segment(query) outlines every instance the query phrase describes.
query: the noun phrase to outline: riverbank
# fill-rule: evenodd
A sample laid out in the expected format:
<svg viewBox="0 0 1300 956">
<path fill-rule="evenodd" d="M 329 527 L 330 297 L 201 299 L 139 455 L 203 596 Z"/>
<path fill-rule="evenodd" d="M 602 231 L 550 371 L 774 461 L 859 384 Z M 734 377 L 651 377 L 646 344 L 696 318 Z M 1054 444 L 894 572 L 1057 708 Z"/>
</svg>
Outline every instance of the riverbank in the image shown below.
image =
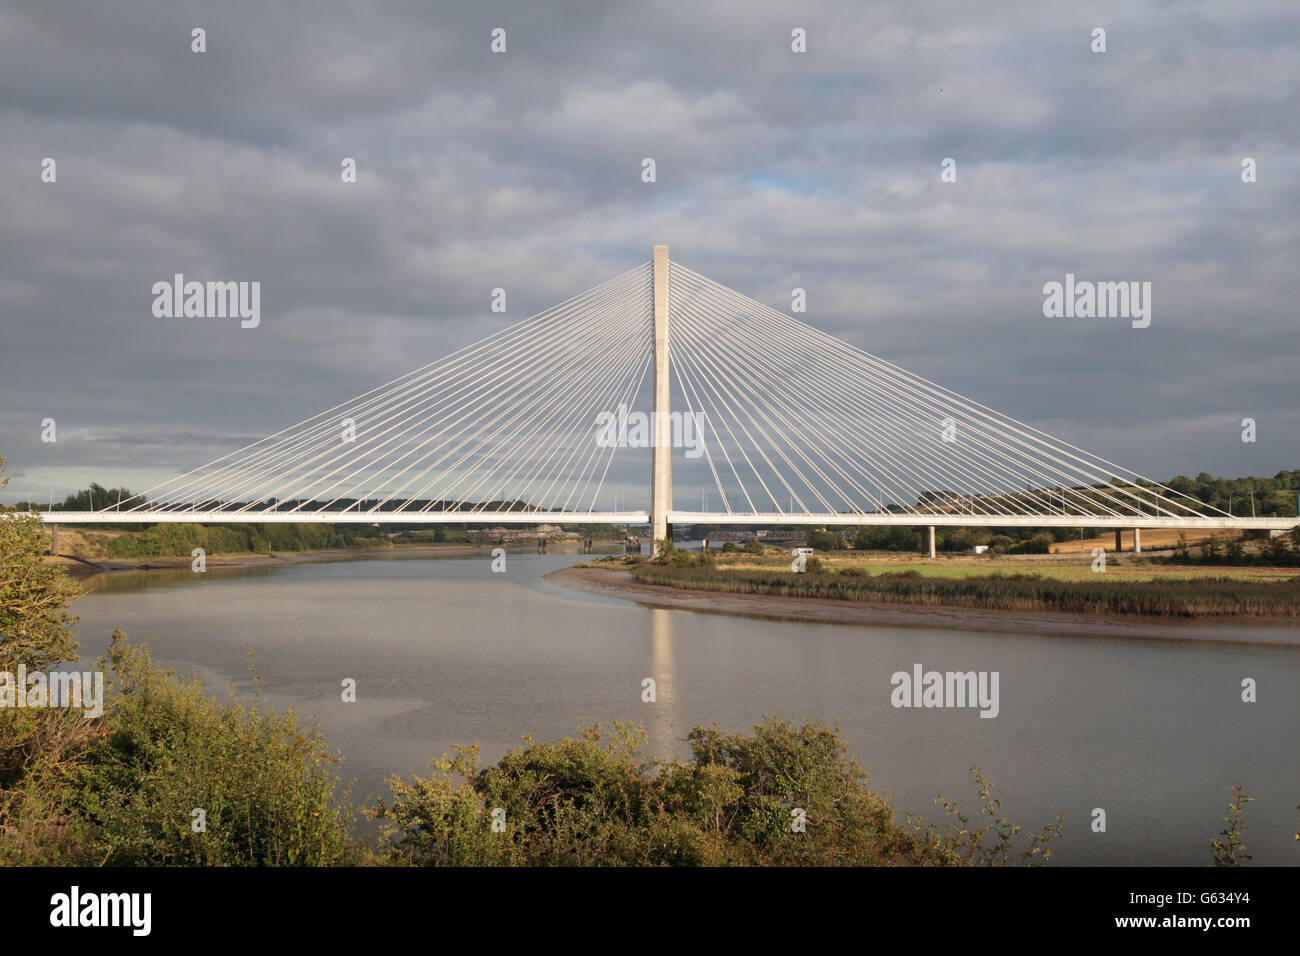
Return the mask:
<svg viewBox="0 0 1300 956">
<path fill-rule="evenodd" d="M 881 626 L 976 630 L 1029 634 L 1275 645 L 1300 647 L 1300 628 L 1294 620 L 1231 620 L 1235 634 L 1226 637 L 1216 621 L 1154 620 L 1136 615 L 1090 615 L 1044 611 L 1025 611 L 904 604 L 722 592 L 649 584 L 637 581 L 629 571 L 576 566 L 551 572 L 545 578 L 561 586 L 631 601 L 647 606 L 772 620 L 864 626 Z"/>
<path fill-rule="evenodd" d="M 229 555 L 208 555 L 205 559 L 207 568 L 252 568 L 279 565 L 392 558 L 412 558 L 490 554 L 497 545 L 458 544 L 400 547 L 385 549 L 335 549 L 274 553 L 252 553 Z M 47 556 L 46 561 L 61 566 L 70 577 L 80 581 L 102 574 L 126 572 L 189 570 L 194 558 L 186 556 L 154 556 L 132 559 L 100 559 L 93 561 L 74 555 Z M 572 545 L 550 544 L 547 553 L 579 552 L 582 546 L 576 542 Z M 507 553 L 535 553 L 535 547 L 506 547 Z"/>
</svg>

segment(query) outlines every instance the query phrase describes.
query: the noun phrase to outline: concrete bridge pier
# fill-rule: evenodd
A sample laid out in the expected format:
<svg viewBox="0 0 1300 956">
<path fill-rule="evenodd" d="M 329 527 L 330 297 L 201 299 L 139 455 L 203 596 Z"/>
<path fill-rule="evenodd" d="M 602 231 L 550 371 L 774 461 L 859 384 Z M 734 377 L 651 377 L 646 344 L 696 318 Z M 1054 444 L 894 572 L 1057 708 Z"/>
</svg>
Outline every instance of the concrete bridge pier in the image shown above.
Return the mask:
<svg viewBox="0 0 1300 956">
<path fill-rule="evenodd" d="M 654 415 L 651 423 L 653 435 L 650 524 L 653 550 L 660 540 L 672 537 L 671 527 L 667 522 L 667 515 L 672 506 L 671 459 L 670 383 L 669 375 L 670 341 L 668 300 L 669 292 L 669 269 L 668 246 L 656 244 L 653 248 L 653 268 L 652 273 L 654 344 Z"/>
<path fill-rule="evenodd" d="M 54 556 L 58 556 L 58 534 L 59 524 L 50 524 L 51 532 L 50 555 Z"/>
<path fill-rule="evenodd" d="M 1134 554 L 1141 554 L 1141 540 L 1140 538 L 1141 528 L 1134 528 Z"/>
<path fill-rule="evenodd" d="M 931 559 L 936 558 L 936 531 L 935 526 L 928 526 L 928 554 Z"/>
</svg>

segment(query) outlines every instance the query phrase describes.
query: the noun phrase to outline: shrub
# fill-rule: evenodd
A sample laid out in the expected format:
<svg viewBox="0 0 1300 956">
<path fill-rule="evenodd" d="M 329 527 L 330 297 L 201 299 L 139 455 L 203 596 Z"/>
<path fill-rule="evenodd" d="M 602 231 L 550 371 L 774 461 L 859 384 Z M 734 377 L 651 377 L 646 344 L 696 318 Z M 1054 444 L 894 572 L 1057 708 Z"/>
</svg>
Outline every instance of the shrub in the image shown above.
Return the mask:
<svg viewBox="0 0 1300 956">
<path fill-rule="evenodd" d="M 371 814 L 383 821 L 386 857 L 393 862 L 421 864 L 634 865 L 816 865 L 939 862 L 941 854 L 894 824 L 893 808 L 867 789 L 865 777 L 836 731 L 823 725 L 766 718 L 747 735 L 697 727 L 687 736 L 692 752 L 688 762 L 651 762 L 640 755 L 647 736 L 640 728 L 618 723 L 607 738 L 598 725 L 585 728 L 581 736 L 540 745 L 525 736 L 523 749 L 509 751 L 496 766 L 479 770 L 477 747 L 458 747 L 454 756 L 433 762 L 432 777 L 389 781 L 394 795 L 391 807 L 381 801 Z M 504 833 L 491 832 L 493 810 L 504 811 Z M 794 810 L 804 811 L 805 833 L 791 828 Z"/>
<path fill-rule="evenodd" d="M 948 552 L 965 552 L 971 550 L 979 541 L 979 536 L 974 530 L 967 528 L 955 528 L 940 532 L 938 545 L 939 549 Z"/>
<path fill-rule="evenodd" d="M 1252 858 L 1241 838 L 1247 828 L 1241 814 L 1246 804 L 1255 801 L 1253 797 L 1248 796 L 1240 786 L 1232 786 L 1233 802 L 1228 805 L 1229 815 L 1221 818 L 1227 825 L 1218 835 L 1225 839 L 1212 838 L 1211 847 L 1215 867 L 1238 867 L 1240 862 Z"/>
<path fill-rule="evenodd" d="M 882 527 L 861 527 L 854 538 L 854 549 L 861 550 L 915 551 L 920 548 L 921 535 L 913 529 L 900 526 L 886 526 Z"/>
<path fill-rule="evenodd" d="M 807 536 L 807 546 L 823 551 L 835 550 L 843 548 L 844 544 L 842 539 L 836 534 L 823 530 L 811 530 Z"/>
<path fill-rule="evenodd" d="M 1002 801 L 992 796 L 992 784 L 983 776 L 978 767 L 971 767 L 970 771 L 982 804 L 980 815 L 984 820 L 975 822 L 953 801 L 938 796 L 935 802 L 944 808 L 949 817 L 947 832 L 941 834 L 937 826 L 924 824 L 916 816 L 908 815 L 917 835 L 928 842 L 930 848 L 948 863 L 996 866 L 1015 865 L 1041 866 L 1051 859 L 1053 842 L 1063 834 L 1065 814 L 1060 815 L 1039 834 L 1030 834 L 1027 846 L 1017 854 L 1013 844 L 1022 827 L 1008 821 L 1001 813 Z M 988 835 L 992 837 L 991 841 L 985 842 Z"/>
<path fill-rule="evenodd" d="M 337 796 L 336 758 L 328 753 L 316 723 L 303 721 L 293 710 L 278 713 L 238 701 L 224 703 L 205 697 L 197 678 L 181 680 L 153 666 L 146 648 L 130 645 L 120 631 L 114 633 L 108 656 L 112 675 L 105 741 L 87 751 L 85 760 L 67 774 L 66 805 L 72 816 L 86 822 L 95 854 L 103 865 L 336 865 L 355 861 L 359 853 L 350 836 L 351 816 Z M 192 831 L 192 809 L 204 810 L 206 832 Z"/>
<path fill-rule="evenodd" d="M 180 680 L 154 667 L 145 648 L 130 645 L 120 630 L 113 635 L 107 660 L 95 664 L 109 673 L 103 717 L 87 721 L 80 711 L 61 708 L 0 712 L 0 862 L 21 864 L 102 865 L 331 865 L 358 862 L 362 853 L 350 834 L 351 813 L 344 795 L 337 794 L 336 759 L 328 754 L 315 723 L 303 723 L 293 711 L 281 714 L 235 701 L 223 704 L 204 696 L 197 679 Z M 195 808 L 204 810 L 204 832 L 194 832 Z"/>
<path fill-rule="evenodd" d="M 1053 541 L 1052 536 L 1045 534 L 1036 534 L 1031 537 L 1010 547 L 1007 551 L 1014 554 L 1050 554 Z"/>
<path fill-rule="evenodd" d="M 47 544 L 40 520 L 34 515 L 0 515 L 0 670 L 14 671 L 20 662 L 32 670 L 45 669 L 57 663 L 77 659 L 77 645 L 72 628 L 76 618 L 67 613 L 68 604 L 80 593 L 80 587 L 69 579 L 62 568 L 44 561 Z"/>
</svg>

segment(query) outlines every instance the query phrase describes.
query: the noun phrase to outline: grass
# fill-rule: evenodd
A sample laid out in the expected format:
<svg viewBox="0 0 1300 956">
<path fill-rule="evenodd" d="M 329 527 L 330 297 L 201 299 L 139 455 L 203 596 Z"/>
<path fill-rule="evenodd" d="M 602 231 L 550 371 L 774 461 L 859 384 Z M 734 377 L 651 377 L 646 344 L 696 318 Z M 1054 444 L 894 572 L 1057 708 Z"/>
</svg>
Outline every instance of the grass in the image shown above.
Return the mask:
<svg viewBox="0 0 1300 956">
<path fill-rule="evenodd" d="M 634 577 L 643 583 L 718 592 L 896 604 L 912 604 L 1031 611 L 1044 610 L 1086 614 L 1134 614 L 1181 618 L 1231 617 L 1250 618 L 1300 618 L 1300 576 L 1291 571 L 1285 580 L 1250 580 L 1222 574 L 1221 567 L 1208 574 L 1140 580 L 1083 571 L 1087 578 L 1065 579 L 1037 574 L 1032 566 L 1007 569 L 1012 574 L 922 574 L 919 568 L 902 568 L 896 563 L 881 575 L 858 566 L 848 572 L 831 561 L 824 570 L 797 574 L 785 566 L 673 566 L 642 561 L 630 565 Z"/>
<path fill-rule="evenodd" d="M 914 569 L 926 577 L 961 579 L 1001 574 L 1033 573 L 1059 581 L 1093 581 L 1100 576 L 1091 570 L 1091 553 L 1069 557 L 994 557 L 959 555 L 930 558 L 916 555 L 881 552 L 818 552 L 818 556 L 831 570 L 860 569 L 873 575 Z M 1128 581 L 1193 580 L 1227 578 L 1245 581 L 1287 581 L 1297 576 L 1296 568 L 1165 564 L 1138 556 L 1108 553 L 1104 580 Z M 761 557 L 746 555 L 718 555 L 718 567 L 739 570 L 776 570 L 789 568 L 788 552 L 773 552 Z"/>
</svg>

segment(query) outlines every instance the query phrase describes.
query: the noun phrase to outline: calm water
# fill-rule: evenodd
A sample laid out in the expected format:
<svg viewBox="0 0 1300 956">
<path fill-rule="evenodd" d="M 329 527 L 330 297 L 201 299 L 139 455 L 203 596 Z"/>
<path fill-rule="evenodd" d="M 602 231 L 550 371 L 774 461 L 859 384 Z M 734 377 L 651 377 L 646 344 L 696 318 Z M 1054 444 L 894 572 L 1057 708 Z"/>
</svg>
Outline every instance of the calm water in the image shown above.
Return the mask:
<svg viewBox="0 0 1300 956">
<path fill-rule="evenodd" d="M 386 794 L 385 776 L 426 772 L 428 761 L 458 743 L 480 742 L 485 763 L 495 761 L 527 731 L 540 741 L 573 734 L 586 722 L 634 719 L 645 723 L 655 755 L 685 754 L 684 734 L 696 723 L 744 729 L 767 713 L 837 723 L 876 788 L 905 810 L 939 821 L 936 793 L 976 805 L 967 769 L 976 764 L 995 784 L 1007 816 L 1030 832 L 1068 811 L 1059 863 L 1206 864 L 1234 783 L 1250 792 L 1245 840 L 1257 864 L 1294 864 L 1300 799 L 1300 649 L 887 627 L 874 628 L 778 622 L 658 609 L 568 590 L 542 580 L 545 573 L 578 561 L 578 556 L 510 554 L 506 574 L 491 574 L 487 557 L 375 560 L 251 569 L 119 574 L 95 580 L 98 590 L 76 603 L 83 658 L 101 653 L 115 626 L 136 640 L 152 637 L 156 661 L 201 676 L 213 692 L 250 690 L 247 647 L 251 646 L 267 700 L 316 712 L 360 800 Z M 1000 671 L 1000 715 L 982 720 L 975 709 L 893 709 L 890 675 L 920 662 L 926 669 Z M 339 683 L 347 676 L 357 680 L 358 703 L 342 704 Z M 1240 703 L 1241 678 L 1257 679 L 1259 702 Z M 656 677 L 658 702 L 641 703 L 641 680 Z M 1107 810 L 1107 833 L 1090 832 L 1093 807 Z"/>
</svg>

